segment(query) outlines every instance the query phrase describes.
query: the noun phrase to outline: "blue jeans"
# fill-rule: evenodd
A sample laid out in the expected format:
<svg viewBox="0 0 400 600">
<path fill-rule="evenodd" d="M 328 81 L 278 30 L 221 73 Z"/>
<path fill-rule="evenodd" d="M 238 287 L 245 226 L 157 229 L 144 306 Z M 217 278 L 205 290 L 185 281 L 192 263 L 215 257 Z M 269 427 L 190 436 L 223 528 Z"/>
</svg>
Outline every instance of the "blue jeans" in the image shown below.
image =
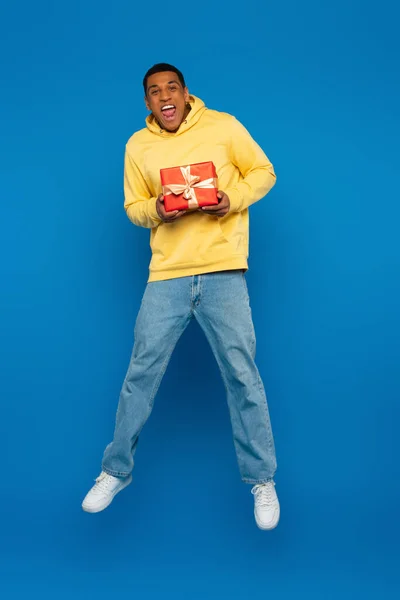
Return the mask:
<svg viewBox="0 0 400 600">
<path fill-rule="evenodd" d="M 120 394 L 113 441 L 106 447 L 101 468 L 109 474 L 118 477 L 126 477 L 132 472 L 139 435 L 152 410 L 153 402 L 173 351 L 180 337 L 191 320 L 195 318 L 205 333 L 218 364 L 226 390 L 235 447 L 240 473 L 243 481 L 250 484 L 264 483 L 272 480 L 276 469 L 276 457 L 265 391 L 255 361 L 256 341 L 245 274 L 240 270 L 217 272 L 153 282 L 147 284 L 135 325 L 133 350 L 128 370 Z"/>
</svg>

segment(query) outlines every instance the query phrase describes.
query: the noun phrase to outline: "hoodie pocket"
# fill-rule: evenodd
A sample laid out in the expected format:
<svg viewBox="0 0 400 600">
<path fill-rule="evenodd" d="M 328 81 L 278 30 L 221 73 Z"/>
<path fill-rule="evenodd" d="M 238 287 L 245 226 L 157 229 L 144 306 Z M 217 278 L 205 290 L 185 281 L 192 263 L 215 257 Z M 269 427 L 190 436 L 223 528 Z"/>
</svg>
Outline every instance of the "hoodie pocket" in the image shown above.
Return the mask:
<svg viewBox="0 0 400 600">
<path fill-rule="evenodd" d="M 173 266 L 196 264 L 207 264 L 216 260 L 227 260 L 233 256 L 242 254 L 241 245 L 241 236 L 236 235 L 231 238 L 226 235 L 218 217 L 205 215 L 185 215 L 173 223 L 159 225 L 152 235 L 151 246 L 153 257 L 153 265 Z"/>
<path fill-rule="evenodd" d="M 230 246 L 234 254 L 242 254 L 243 252 L 244 238 L 242 232 L 236 230 L 233 235 L 230 235 L 224 231 L 224 227 L 222 223 L 220 218 L 216 217 L 219 229 L 221 236 Z"/>
</svg>

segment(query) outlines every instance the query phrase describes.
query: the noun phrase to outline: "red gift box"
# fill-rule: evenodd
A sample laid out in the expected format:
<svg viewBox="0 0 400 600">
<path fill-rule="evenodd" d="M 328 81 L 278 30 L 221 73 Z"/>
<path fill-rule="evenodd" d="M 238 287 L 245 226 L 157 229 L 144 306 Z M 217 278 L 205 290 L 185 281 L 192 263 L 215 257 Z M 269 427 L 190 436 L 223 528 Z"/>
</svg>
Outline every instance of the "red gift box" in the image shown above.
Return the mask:
<svg viewBox="0 0 400 600">
<path fill-rule="evenodd" d="M 176 210 L 194 210 L 200 207 L 214 205 L 218 204 L 217 191 L 218 193 L 216 169 L 211 161 L 183 166 L 161 169 L 160 171 L 165 210 L 168 212 Z"/>
</svg>

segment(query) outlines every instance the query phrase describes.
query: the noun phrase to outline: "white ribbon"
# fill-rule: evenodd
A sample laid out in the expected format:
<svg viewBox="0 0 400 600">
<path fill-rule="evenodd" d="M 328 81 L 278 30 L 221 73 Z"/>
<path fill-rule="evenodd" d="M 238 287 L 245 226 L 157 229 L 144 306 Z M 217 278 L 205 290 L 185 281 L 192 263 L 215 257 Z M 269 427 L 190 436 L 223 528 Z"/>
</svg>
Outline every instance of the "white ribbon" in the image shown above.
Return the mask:
<svg viewBox="0 0 400 600">
<path fill-rule="evenodd" d="M 163 187 L 163 196 L 172 194 L 177 195 L 183 194 L 184 198 L 188 201 L 188 208 L 191 209 L 198 208 L 199 206 L 195 190 L 195 188 L 202 189 L 211 189 L 216 188 L 216 178 L 210 178 L 200 181 L 200 177 L 191 174 L 190 165 L 185 167 L 180 167 L 181 172 L 185 182 L 181 184 L 168 184 Z"/>
</svg>

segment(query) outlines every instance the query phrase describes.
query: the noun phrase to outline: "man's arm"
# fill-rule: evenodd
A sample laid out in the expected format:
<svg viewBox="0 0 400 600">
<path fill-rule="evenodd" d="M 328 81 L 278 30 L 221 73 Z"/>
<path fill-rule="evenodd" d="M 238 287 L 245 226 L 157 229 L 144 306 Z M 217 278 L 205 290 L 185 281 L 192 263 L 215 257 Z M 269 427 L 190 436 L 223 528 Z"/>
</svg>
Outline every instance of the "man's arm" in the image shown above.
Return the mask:
<svg viewBox="0 0 400 600">
<path fill-rule="evenodd" d="M 134 224 L 142 227 L 151 228 L 157 227 L 162 221 L 157 211 L 157 198 L 152 196 L 144 178 L 140 170 L 126 149 L 125 153 L 124 170 L 124 207 L 128 217 Z"/>
<path fill-rule="evenodd" d="M 232 162 L 240 171 L 244 179 L 234 186 L 224 190 L 230 201 L 230 212 L 240 212 L 248 207 L 262 198 L 269 192 L 276 182 L 276 177 L 273 166 L 263 151 L 240 122 L 233 117 L 231 127 L 231 134 L 230 157 Z"/>
</svg>

